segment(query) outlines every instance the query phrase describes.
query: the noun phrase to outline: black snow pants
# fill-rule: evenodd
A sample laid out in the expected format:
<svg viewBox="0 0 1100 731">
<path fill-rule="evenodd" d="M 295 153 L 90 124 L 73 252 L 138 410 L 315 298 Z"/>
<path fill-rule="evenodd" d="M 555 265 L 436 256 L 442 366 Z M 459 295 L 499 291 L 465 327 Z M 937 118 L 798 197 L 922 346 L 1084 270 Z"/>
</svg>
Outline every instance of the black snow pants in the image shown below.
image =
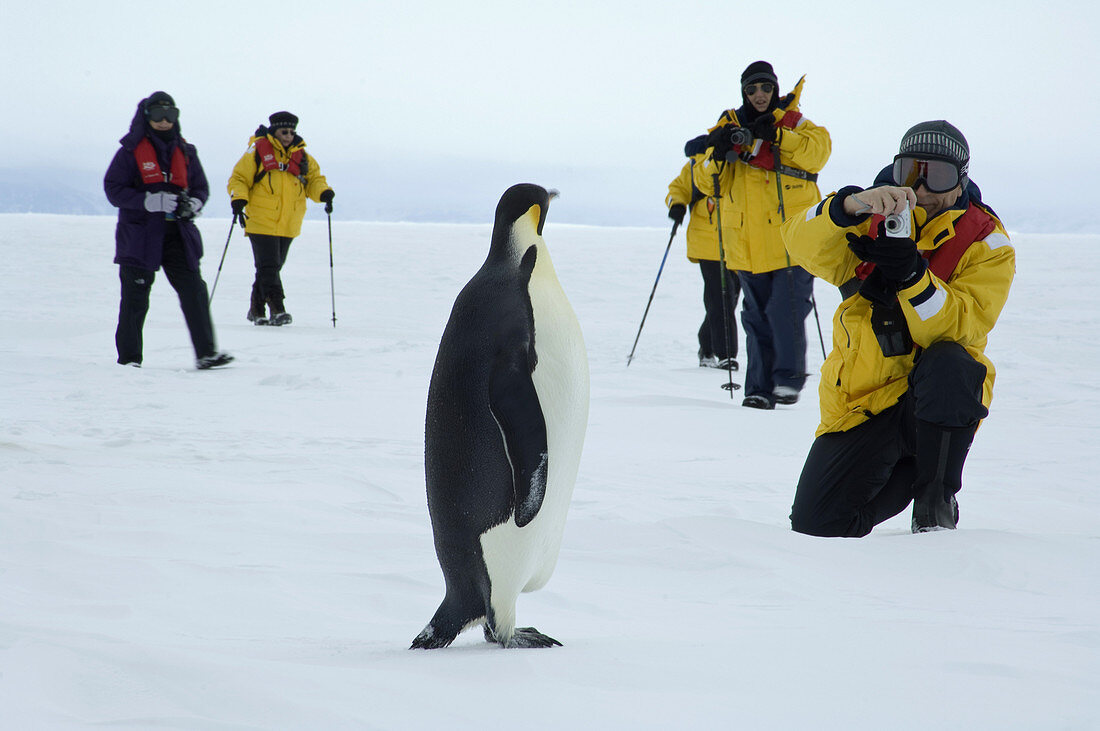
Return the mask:
<svg viewBox="0 0 1100 731">
<path fill-rule="evenodd" d="M 176 291 L 197 358 L 214 355 L 216 351 L 213 327 L 209 307 L 208 291 L 199 271 L 189 269 L 184 255 L 183 244 L 177 225 L 169 224 L 165 233 L 161 266 L 170 284 Z M 120 264 L 121 298 L 115 338 L 119 364 L 141 363 L 143 358 L 143 326 L 149 306 L 150 291 L 155 277 L 155 271 Z"/>
<path fill-rule="evenodd" d="M 287 257 L 292 238 L 257 234 L 249 234 L 254 256 L 255 277 L 251 295 L 251 304 L 254 312 L 263 312 L 265 305 L 271 305 L 273 315 L 284 311 L 284 301 L 285 295 L 280 273 Z"/>
<path fill-rule="evenodd" d="M 700 357 L 715 356 L 720 361 L 726 358 L 736 358 L 738 354 L 738 332 L 736 322 L 736 307 L 740 292 L 740 283 L 738 277 L 718 261 L 700 260 L 699 265 L 704 284 L 703 298 L 706 314 L 698 332 L 699 352 Z M 725 313 L 723 313 L 722 282 L 723 275 L 726 280 L 726 290 Z M 727 352 L 724 330 L 725 322 L 729 325 L 729 352 Z"/>
<path fill-rule="evenodd" d="M 941 341 L 922 352 L 909 376 L 909 388 L 898 403 L 848 431 L 824 434 L 814 439 L 797 487 L 790 518 L 794 531 L 817 536 L 863 537 L 870 533 L 874 526 L 902 512 L 915 497 L 919 475 L 934 470 L 923 463 L 944 458 L 932 449 L 922 455 L 917 436 L 919 424 L 923 430 L 968 431 L 970 436 L 988 413 L 981 400 L 982 386 L 986 373 L 985 366 L 972 358 L 960 344 Z M 959 488 L 965 451 L 950 460 L 953 473 L 945 479 Z"/>
</svg>

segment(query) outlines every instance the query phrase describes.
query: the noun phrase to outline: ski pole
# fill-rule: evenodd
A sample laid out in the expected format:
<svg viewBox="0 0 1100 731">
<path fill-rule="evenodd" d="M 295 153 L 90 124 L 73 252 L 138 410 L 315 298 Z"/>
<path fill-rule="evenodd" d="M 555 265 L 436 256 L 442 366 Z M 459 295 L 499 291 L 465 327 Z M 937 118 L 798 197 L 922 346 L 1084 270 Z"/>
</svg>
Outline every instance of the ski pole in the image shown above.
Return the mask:
<svg viewBox="0 0 1100 731">
<path fill-rule="evenodd" d="M 674 221 L 670 237 L 665 251 L 651 292 L 644 311 L 642 320 L 631 351 L 628 357 L 627 366 L 628 368 L 634 356 L 635 350 L 639 340 L 642 329 L 655 294 L 656 289 L 671 247 L 671 244 L 680 224 L 679 222 Z"/>
<path fill-rule="evenodd" d="M 208 299 L 208 304 L 212 301 L 226 256 L 229 244 L 236 221 L 235 216 L 231 221 L 230 227 L 217 272 L 215 280 Z"/>
<path fill-rule="evenodd" d="M 815 299 L 811 291 L 811 302 L 819 336 L 819 339 L 823 355 L 823 360 L 827 359 L 827 356 L 817 309 Z"/>
<path fill-rule="evenodd" d="M 734 398 L 734 391 L 740 386 L 733 383 L 733 362 L 730 338 L 729 307 L 727 307 L 728 297 L 727 290 L 726 259 L 724 251 L 721 210 L 722 194 L 720 184 L 720 176 L 725 164 L 716 161 L 717 172 L 712 174 L 714 193 L 716 204 L 716 221 L 718 236 L 719 252 L 722 269 L 721 288 L 725 350 L 727 357 L 727 366 L 728 382 L 721 387 L 729 391 L 731 400 Z"/>
<path fill-rule="evenodd" d="M 331 219 L 331 212 L 326 212 L 328 223 L 329 252 L 330 256 L 330 285 L 332 296 L 332 320 L 334 328 L 336 327 L 335 298 L 334 289 L 334 277 L 333 254 Z"/>
</svg>

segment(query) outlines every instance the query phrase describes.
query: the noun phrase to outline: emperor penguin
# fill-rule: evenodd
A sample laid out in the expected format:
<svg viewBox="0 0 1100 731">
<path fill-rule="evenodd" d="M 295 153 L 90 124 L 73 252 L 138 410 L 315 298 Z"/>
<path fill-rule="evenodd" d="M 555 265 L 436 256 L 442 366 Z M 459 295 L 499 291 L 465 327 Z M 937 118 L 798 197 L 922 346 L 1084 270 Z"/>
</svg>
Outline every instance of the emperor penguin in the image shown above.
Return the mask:
<svg viewBox="0 0 1100 731">
<path fill-rule="evenodd" d="M 583 446 L 589 408 L 589 378 L 587 357 L 580 326 L 559 282 L 542 234 L 552 193 L 534 184 L 518 184 L 505 191 L 497 206 L 489 254 L 481 267 L 458 295 L 441 339 L 428 391 L 425 436 L 425 465 L 427 497 L 436 551 L 446 584 L 446 595 L 431 621 L 412 642 L 411 648 L 446 648 L 464 629 L 483 624 L 485 639 L 507 647 L 551 647 L 562 643 L 530 627 L 516 628 L 516 603 L 519 593 L 539 589 L 549 580 L 556 563 Z"/>
</svg>

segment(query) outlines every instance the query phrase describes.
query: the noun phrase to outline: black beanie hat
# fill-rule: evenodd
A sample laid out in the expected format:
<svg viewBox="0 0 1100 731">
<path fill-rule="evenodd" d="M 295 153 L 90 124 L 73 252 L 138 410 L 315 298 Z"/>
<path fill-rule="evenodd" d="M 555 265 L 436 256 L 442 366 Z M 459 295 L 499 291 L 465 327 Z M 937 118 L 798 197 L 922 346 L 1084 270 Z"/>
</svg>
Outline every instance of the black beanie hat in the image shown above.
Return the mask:
<svg viewBox="0 0 1100 731">
<path fill-rule="evenodd" d="M 970 154 L 968 144 L 960 130 L 944 120 L 934 120 L 915 125 L 906 132 L 900 144 L 898 156 L 911 157 L 927 157 L 944 160 L 954 163 L 959 170 L 960 176 L 965 188 Z"/>
<path fill-rule="evenodd" d="M 143 111 L 147 114 L 149 109 L 155 106 L 175 107 L 175 103 L 172 97 L 164 91 L 156 91 L 147 98 L 143 105 Z"/>
<path fill-rule="evenodd" d="M 953 162 L 961 168 L 966 166 L 969 160 L 969 149 L 967 141 L 961 132 L 945 120 L 935 120 L 917 124 L 910 128 L 904 135 L 899 148 L 899 155 L 916 157 L 924 155 L 933 156 Z"/>
<path fill-rule="evenodd" d="M 763 61 L 756 61 L 749 65 L 742 74 L 741 79 L 741 84 L 742 88 L 752 83 L 762 81 L 769 81 L 778 88 L 777 78 L 770 63 Z"/>
<path fill-rule="evenodd" d="M 295 130 L 299 119 L 297 116 L 287 111 L 279 111 L 269 115 L 269 126 L 272 131 L 281 128 L 288 128 Z"/>
</svg>

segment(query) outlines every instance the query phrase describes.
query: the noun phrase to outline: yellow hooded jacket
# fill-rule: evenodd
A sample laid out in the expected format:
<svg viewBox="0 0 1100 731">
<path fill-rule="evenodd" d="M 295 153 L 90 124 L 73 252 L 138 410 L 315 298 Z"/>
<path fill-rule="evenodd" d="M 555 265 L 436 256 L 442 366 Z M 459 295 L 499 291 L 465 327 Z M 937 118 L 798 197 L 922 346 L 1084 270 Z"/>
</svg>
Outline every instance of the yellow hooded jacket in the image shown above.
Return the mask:
<svg viewBox="0 0 1100 731">
<path fill-rule="evenodd" d="M 984 352 L 988 336 L 1005 304 L 1015 271 L 1015 253 L 1001 222 L 994 216 L 995 228 L 989 235 L 969 246 L 946 282 L 927 270 L 917 282 L 897 293 L 914 345 L 924 349 L 937 342 L 950 341 L 960 344 L 987 369 L 981 401 L 988 408 L 996 371 Z M 894 405 L 908 388 L 907 379 L 918 353 L 885 358 L 871 328 L 871 302 L 858 292 L 843 300 L 833 317 L 833 348 L 822 367 L 819 387 L 821 419 L 817 434 L 846 431 Z M 840 224 L 847 219 L 835 194 L 830 194 L 822 203 L 788 219 L 782 231 L 791 259 L 814 275 L 839 287 L 850 280 L 861 262 L 847 246 L 846 232 L 866 233 L 870 227 L 870 217 L 853 227 Z M 946 210 L 915 230 L 918 250 L 932 251 L 954 235 L 954 224 L 966 211 L 962 207 Z M 918 207 L 914 216 L 919 223 L 924 217 L 925 211 Z"/>
<path fill-rule="evenodd" d="M 704 195 L 712 196 L 714 192 L 713 174 L 718 172 L 722 195 L 720 216 L 722 223 L 723 244 L 729 269 L 759 274 L 791 266 L 780 231 L 784 218 L 779 211 L 779 198 L 774 172 L 755 167 L 743 161 L 717 163 L 710 157 L 712 150 L 708 149 L 703 161 L 693 167 L 694 184 Z M 802 116 L 794 129 L 778 127 L 779 162 L 784 165 L 816 174 L 824 167 L 831 153 L 831 138 L 827 130 Z M 822 200 L 817 183 L 782 174 L 784 217 L 789 219 Z M 805 76 L 801 78 L 793 91 L 780 100 L 773 114 L 777 123 L 789 112 L 797 112 Z M 727 110 L 716 127 L 739 124 L 735 110 Z"/>
<path fill-rule="evenodd" d="M 270 170 L 256 181 L 257 172 L 262 172 L 255 151 L 256 135 L 249 139 L 249 148 L 236 164 L 228 181 L 227 188 L 231 199 L 246 199 L 246 233 L 294 238 L 299 235 L 306 210 L 306 197 L 320 203 L 320 196 L 329 186 L 315 159 L 304 153 L 305 142 L 297 135 L 289 148 L 285 148 L 274 135 L 266 134 L 279 163 L 287 164 L 295 151 L 303 148 L 303 159 L 308 158 L 305 176 L 296 176 L 285 170 Z"/>
<path fill-rule="evenodd" d="M 702 195 L 692 183 L 692 167 L 703 160 L 704 155 L 696 155 L 684 165 L 679 176 L 669 184 L 665 203 L 669 208 L 677 204 L 682 204 L 691 212 L 686 231 L 687 258 L 694 263 L 703 260 L 720 261 L 714 198 Z"/>
</svg>

